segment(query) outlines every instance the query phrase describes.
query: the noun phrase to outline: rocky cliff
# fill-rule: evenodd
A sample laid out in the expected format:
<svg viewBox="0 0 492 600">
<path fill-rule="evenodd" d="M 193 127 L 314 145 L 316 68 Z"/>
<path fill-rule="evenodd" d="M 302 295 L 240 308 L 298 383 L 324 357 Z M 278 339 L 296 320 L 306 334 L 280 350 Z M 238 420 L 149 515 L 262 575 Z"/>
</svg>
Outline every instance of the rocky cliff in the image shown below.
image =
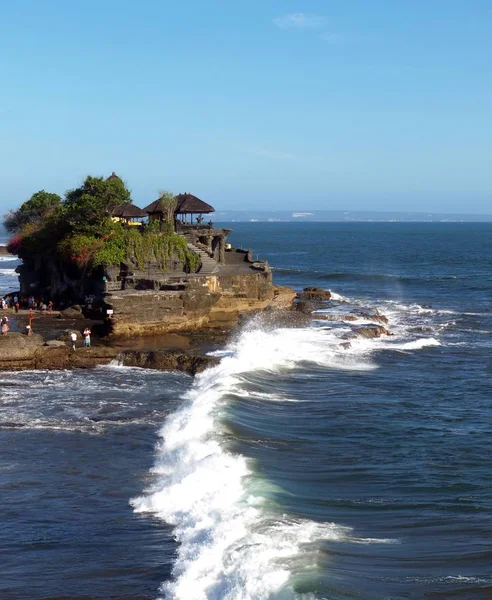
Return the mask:
<svg viewBox="0 0 492 600">
<path fill-rule="evenodd" d="M 109 321 L 111 334 L 115 336 L 126 336 L 147 335 L 177 331 L 191 331 L 204 327 L 228 327 L 236 324 L 241 314 L 262 310 L 271 305 L 281 308 L 289 306 L 292 302 L 295 294 L 291 289 L 272 286 L 271 270 L 257 272 L 250 270 L 249 272 L 188 277 L 165 290 L 125 290 L 106 294 L 105 301 L 108 309 L 113 311 L 112 317 Z"/>
</svg>

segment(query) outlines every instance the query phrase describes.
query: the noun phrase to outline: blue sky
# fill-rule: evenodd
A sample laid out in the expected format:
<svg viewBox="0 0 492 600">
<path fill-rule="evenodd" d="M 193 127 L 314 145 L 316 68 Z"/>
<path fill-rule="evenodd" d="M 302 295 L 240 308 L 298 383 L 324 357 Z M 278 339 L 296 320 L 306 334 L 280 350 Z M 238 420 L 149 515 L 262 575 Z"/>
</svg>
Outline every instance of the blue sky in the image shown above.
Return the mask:
<svg viewBox="0 0 492 600">
<path fill-rule="evenodd" d="M 131 188 L 135 203 L 144 205 L 155 199 L 157 190 L 190 191 L 220 209 L 261 208 L 276 209 L 401 210 L 492 214 L 492 2 L 488 0 L 181 0 L 96 0 L 25 0 L 16 2 L 0 0 L 0 211 L 19 204 L 40 188 L 61 193 L 79 183 L 86 174 L 121 174 Z"/>
</svg>

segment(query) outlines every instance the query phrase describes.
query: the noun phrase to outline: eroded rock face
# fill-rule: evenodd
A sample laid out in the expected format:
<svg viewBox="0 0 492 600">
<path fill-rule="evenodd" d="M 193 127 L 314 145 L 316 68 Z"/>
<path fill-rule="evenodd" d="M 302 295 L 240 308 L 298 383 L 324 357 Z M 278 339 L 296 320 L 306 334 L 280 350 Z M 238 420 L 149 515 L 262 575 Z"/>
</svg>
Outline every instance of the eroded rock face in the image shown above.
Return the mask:
<svg viewBox="0 0 492 600">
<path fill-rule="evenodd" d="M 191 277 L 187 280 L 185 290 L 139 291 L 128 290 L 107 294 L 106 301 L 108 308 L 113 309 L 113 316 L 110 322 L 112 336 L 139 336 L 182 331 L 192 331 L 203 328 L 228 327 L 236 325 L 242 313 L 249 313 L 265 309 L 269 305 L 281 308 L 291 304 L 295 294 L 291 289 L 272 286 L 271 272 L 253 272 L 237 274 Z"/>
<path fill-rule="evenodd" d="M 67 303 L 82 300 L 86 294 L 101 294 L 104 290 L 104 284 L 102 280 L 102 274 L 95 273 L 88 278 L 84 271 L 74 265 L 62 262 L 58 258 L 39 255 L 34 256 L 23 256 L 23 264 L 18 266 L 16 270 L 19 274 L 20 289 L 22 295 L 29 295 L 33 292 L 55 301 Z"/>
<path fill-rule="evenodd" d="M 331 292 L 318 287 L 306 287 L 303 291 L 297 295 L 297 299 L 298 298 L 302 300 L 317 301 L 325 301 L 331 299 Z"/>
</svg>

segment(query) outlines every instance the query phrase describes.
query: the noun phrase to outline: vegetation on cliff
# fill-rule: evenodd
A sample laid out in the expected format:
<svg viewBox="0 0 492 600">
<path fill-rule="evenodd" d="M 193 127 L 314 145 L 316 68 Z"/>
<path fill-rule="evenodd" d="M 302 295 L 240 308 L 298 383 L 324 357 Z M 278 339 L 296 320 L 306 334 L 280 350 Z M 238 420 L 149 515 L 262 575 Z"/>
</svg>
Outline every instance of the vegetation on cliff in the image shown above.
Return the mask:
<svg viewBox="0 0 492 600">
<path fill-rule="evenodd" d="M 128 228 L 121 222 L 114 222 L 110 215 L 112 207 L 131 202 L 131 193 L 119 177 L 107 179 L 88 175 L 80 187 L 66 191 L 64 198 L 42 190 L 36 193 L 16 210 L 5 215 L 4 225 L 13 236 L 7 249 L 25 259 L 40 256 L 61 259 L 89 272 L 99 266 L 117 266 L 124 262 L 131 262 L 141 269 L 153 259 L 164 271 L 170 260 L 176 259 L 183 263 L 184 269 L 191 272 L 199 267 L 199 257 L 187 248 L 186 240 L 174 232 L 173 212 L 177 201 L 170 192 L 161 192 L 162 203 L 169 209 L 163 223 L 151 222 L 138 228 Z"/>
</svg>

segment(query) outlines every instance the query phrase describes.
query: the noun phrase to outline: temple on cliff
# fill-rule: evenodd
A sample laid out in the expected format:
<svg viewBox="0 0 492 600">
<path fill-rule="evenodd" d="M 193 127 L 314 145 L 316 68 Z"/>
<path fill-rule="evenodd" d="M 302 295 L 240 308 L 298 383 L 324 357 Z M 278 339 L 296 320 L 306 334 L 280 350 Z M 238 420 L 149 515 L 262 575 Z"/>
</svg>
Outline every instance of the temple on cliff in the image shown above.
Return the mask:
<svg viewBox="0 0 492 600">
<path fill-rule="evenodd" d="M 205 326 L 221 325 L 236 319 L 240 313 L 258 310 L 266 307 L 279 292 L 274 292 L 271 269 L 266 261 L 253 261 L 252 251 L 233 247 L 226 240 L 232 230 L 215 226 L 210 217 L 215 211 L 214 207 L 190 193 L 182 193 L 167 203 L 160 198 L 142 209 L 129 202 L 108 207 L 107 213 L 110 218 L 144 234 L 147 229 L 146 224 L 156 220 L 161 223 L 163 236 L 181 236 L 181 253 L 173 249 L 165 260 L 158 260 L 155 249 L 147 253 L 151 258 L 145 261 L 129 258 L 117 265 L 102 265 L 89 272 L 55 258 L 48 260 L 40 256 L 27 257 L 18 269 L 22 294 L 36 293 L 54 300 L 60 306 L 74 304 L 86 305 L 101 312 L 101 316 L 111 315 L 110 330 L 117 335 L 133 335 L 192 329 Z M 183 255 L 196 256 L 191 269 L 187 264 Z M 174 231 L 167 235 L 164 229 L 172 219 Z M 108 179 L 120 178 L 113 172 Z"/>
</svg>

